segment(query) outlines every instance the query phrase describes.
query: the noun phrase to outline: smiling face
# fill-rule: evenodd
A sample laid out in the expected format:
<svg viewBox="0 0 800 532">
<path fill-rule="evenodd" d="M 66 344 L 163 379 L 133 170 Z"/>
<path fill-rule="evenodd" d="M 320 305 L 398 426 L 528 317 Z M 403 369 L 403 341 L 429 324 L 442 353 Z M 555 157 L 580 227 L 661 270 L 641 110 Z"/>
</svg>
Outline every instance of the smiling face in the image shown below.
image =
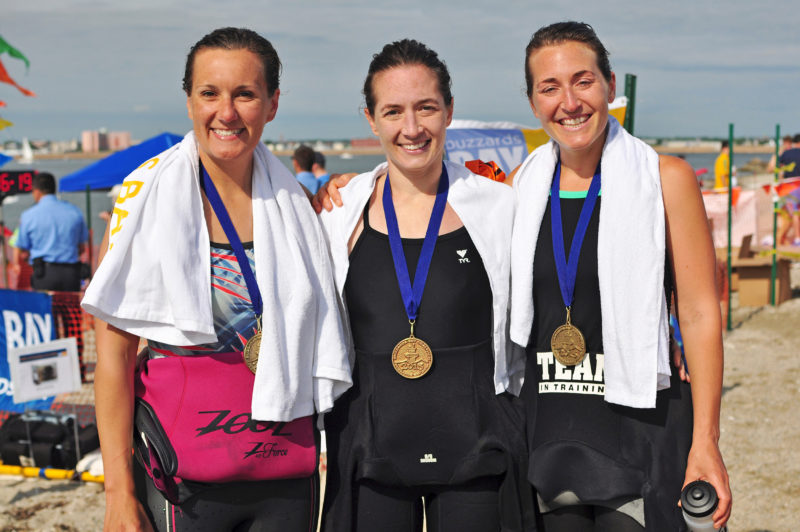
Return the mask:
<svg viewBox="0 0 800 532">
<path fill-rule="evenodd" d="M 594 150 L 602 150 L 608 118 L 608 104 L 613 102 L 615 94 L 615 78 L 612 71 L 610 80 L 606 80 L 599 69 L 595 52 L 585 44 L 573 41 L 567 41 L 560 44 L 545 46 L 534 51 L 528 58 L 527 65 L 532 78 L 531 108 L 547 133 L 559 146 L 561 151 L 579 153 Z"/>
<path fill-rule="evenodd" d="M 439 174 L 444 150 L 446 130 L 452 119 L 453 105 L 446 105 L 440 90 L 437 77 L 428 67 L 421 65 L 404 65 L 377 72 L 372 81 L 372 90 L 375 98 L 374 113 L 364 110 L 373 131 L 379 138 L 387 157 L 390 173 L 399 172 L 408 177 L 433 172 Z"/>
<path fill-rule="evenodd" d="M 253 151 L 260 141 L 264 125 L 273 119 L 278 107 L 279 90 L 270 97 L 264 74 L 262 62 L 256 54 L 244 49 L 230 50 L 219 48 L 206 48 L 198 51 L 194 59 L 191 92 L 187 97 L 187 107 L 202 158 L 210 158 L 219 168 L 236 164 L 250 164 Z"/>
</svg>

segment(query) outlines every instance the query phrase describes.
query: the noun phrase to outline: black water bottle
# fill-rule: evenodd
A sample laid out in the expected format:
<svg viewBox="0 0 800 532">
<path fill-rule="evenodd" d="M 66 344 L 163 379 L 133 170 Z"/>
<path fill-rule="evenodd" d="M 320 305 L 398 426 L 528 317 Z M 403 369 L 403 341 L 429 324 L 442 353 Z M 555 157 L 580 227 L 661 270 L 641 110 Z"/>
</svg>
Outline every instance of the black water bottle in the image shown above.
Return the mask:
<svg viewBox="0 0 800 532">
<path fill-rule="evenodd" d="M 714 528 L 714 524 L 712 516 L 718 505 L 718 496 L 713 486 L 705 481 L 699 480 L 686 485 L 681 494 L 681 503 L 684 519 L 688 527 L 691 532 L 707 532 L 715 531 L 726 532 L 726 527 L 719 529 Z"/>
</svg>

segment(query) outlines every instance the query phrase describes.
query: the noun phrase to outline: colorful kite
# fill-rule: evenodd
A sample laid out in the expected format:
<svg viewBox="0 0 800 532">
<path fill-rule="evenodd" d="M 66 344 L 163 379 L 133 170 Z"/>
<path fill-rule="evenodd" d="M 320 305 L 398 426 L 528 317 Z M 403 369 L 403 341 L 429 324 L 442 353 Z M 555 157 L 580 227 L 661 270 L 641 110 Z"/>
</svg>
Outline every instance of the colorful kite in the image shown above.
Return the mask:
<svg viewBox="0 0 800 532">
<path fill-rule="evenodd" d="M 30 67 L 30 62 L 20 51 L 9 44 L 0 36 L 0 54 L 7 53 L 11 56 L 21 60 L 26 64 L 26 69 Z"/>
<path fill-rule="evenodd" d="M 20 52 L 20 51 L 9 44 L 0 36 L 0 54 L 7 53 L 12 57 L 22 60 L 26 64 L 26 68 L 29 68 L 30 63 L 26 56 Z M 0 82 L 11 84 L 21 92 L 27 96 L 36 96 L 33 92 L 19 85 L 10 77 L 1 61 L 0 62 Z"/>
<path fill-rule="evenodd" d="M 35 93 L 23 87 L 18 84 L 10 77 L 5 68 L 2 62 L 0 60 L 0 82 L 4 82 L 12 85 L 18 89 L 21 92 L 27 96 L 35 96 Z"/>
<path fill-rule="evenodd" d="M 7 127 L 13 126 L 13 123 L 0 117 L 0 130 L 1 130 Z"/>
</svg>

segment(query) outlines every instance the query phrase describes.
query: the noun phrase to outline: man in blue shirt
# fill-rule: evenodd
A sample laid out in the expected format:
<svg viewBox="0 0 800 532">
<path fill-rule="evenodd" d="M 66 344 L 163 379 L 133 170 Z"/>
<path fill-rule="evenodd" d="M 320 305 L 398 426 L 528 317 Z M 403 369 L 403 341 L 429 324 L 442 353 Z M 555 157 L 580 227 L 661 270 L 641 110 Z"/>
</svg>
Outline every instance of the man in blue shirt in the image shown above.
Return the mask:
<svg viewBox="0 0 800 532">
<path fill-rule="evenodd" d="M 33 264 L 32 288 L 40 290 L 67 291 L 80 291 L 81 267 L 78 256 L 84 251 L 88 238 L 88 231 L 83 215 L 79 209 L 70 203 L 55 198 L 55 179 L 50 173 L 39 173 L 33 177 L 33 197 L 36 203 L 21 214 L 19 234 L 14 251 L 13 267 L 19 271 L 24 260 Z"/>
<path fill-rule="evenodd" d="M 314 151 L 310 146 L 302 145 L 295 150 L 292 159 L 297 180 L 313 195 L 319 190 L 319 184 L 315 176 L 311 171 L 314 163 Z"/>
<path fill-rule="evenodd" d="M 315 158 L 314 163 L 312 166 L 312 172 L 316 178 L 318 183 L 319 188 L 323 187 L 330 179 L 330 175 L 327 171 L 325 167 L 326 163 L 325 157 L 323 153 L 316 151 L 314 152 Z"/>
</svg>

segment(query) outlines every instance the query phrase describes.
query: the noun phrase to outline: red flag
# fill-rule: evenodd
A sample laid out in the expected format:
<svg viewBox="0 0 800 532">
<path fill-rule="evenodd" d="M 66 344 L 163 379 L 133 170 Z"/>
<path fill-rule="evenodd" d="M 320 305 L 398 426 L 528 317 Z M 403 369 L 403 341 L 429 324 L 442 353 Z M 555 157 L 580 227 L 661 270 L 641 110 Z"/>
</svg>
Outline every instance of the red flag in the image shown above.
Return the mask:
<svg viewBox="0 0 800 532">
<path fill-rule="evenodd" d="M 783 197 L 800 187 L 800 177 L 798 178 L 789 178 L 782 181 L 774 187 L 778 197 Z M 763 190 L 768 194 L 770 193 L 770 189 L 773 184 L 762 185 Z"/>
<path fill-rule="evenodd" d="M 6 105 L 7 104 L 3 101 L 0 101 L 0 107 L 5 107 Z"/>
<path fill-rule="evenodd" d="M 10 77 L 5 68 L 1 60 L 0 62 L 0 82 L 8 83 L 16 87 L 19 91 L 28 96 L 36 96 L 33 92 L 20 86 Z"/>
<path fill-rule="evenodd" d="M 486 177 L 495 181 L 504 182 L 506 178 L 506 175 L 500 167 L 493 161 L 486 162 L 479 160 L 473 160 L 463 163 L 467 168 L 476 175 L 480 175 Z"/>
</svg>

